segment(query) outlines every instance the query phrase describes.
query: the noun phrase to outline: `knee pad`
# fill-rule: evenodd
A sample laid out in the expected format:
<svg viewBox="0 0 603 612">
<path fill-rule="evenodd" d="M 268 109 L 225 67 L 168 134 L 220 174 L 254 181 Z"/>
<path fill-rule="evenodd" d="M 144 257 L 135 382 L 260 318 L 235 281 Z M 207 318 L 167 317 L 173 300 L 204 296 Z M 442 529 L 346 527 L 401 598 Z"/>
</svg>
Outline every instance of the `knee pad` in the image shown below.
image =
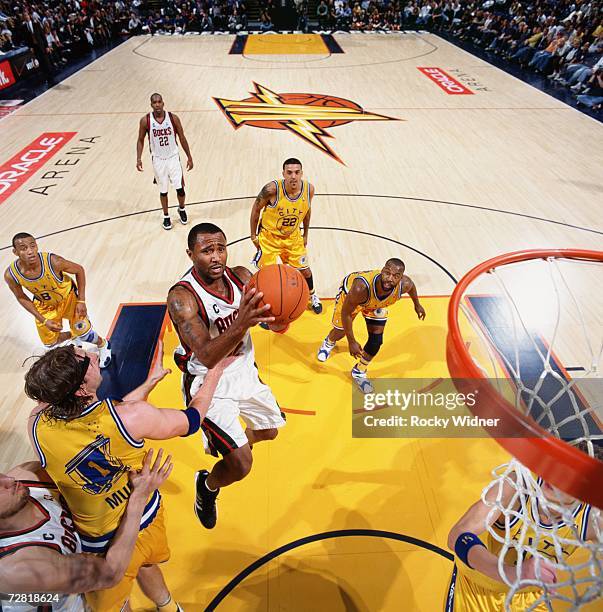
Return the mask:
<svg viewBox="0 0 603 612">
<path fill-rule="evenodd" d="M 160 196 L 162 197 L 166 197 L 168 196 L 168 192 L 160 192 Z"/>
<path fill-rule="evenodd" d="M 377 334 L 369 332 L 367 341 L 364 347 L 365 353 L 373 357 L 377 354 L 382 344 L 383 340 L 383 334 L 381 333 Z"/>
<path fill-rule="evenodd" d="M 185 196 L 185 191 L 184 187 L 182 187 L 176 190 L 177 195 L 181 197 Z"/>
</svg>

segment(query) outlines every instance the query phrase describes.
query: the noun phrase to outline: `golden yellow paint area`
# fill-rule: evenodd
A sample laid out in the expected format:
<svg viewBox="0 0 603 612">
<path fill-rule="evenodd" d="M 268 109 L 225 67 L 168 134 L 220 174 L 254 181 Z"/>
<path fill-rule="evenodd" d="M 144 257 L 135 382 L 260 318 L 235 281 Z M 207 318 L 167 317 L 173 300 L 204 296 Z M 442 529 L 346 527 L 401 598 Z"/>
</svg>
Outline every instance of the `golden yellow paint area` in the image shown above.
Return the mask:
<svg viewBox="0 0 603 612">
<path fill-rule="evenodd" d="M 283 336 L 257 328 L 252 331 L 260 375 L 273 390 L 288 418 L 276 441 L 259 443 L 253 448 L 254 464 L 249 477 L 220 491 L 218 525 L 209 532 L 198 523 L 193 511 L 195 471 L 212 466 L 216 459 L 203 453 L 199 435 L 160 444 L 174 454 L 175 470 L 162 490 L 172 559 L 163 567 L 166 581 L 185 610 L 203 610 L 225 585 L 252 563 L 275 549 L 309 536 L 339 530 L 364 530 L 367 534 L 323 539 L 293 548 L 253 572 L 227 595 L 217 611 L 385 611 L 442 609 L 452 563 L 436 553 L 416 545 L 369 532 L 373 530 L 405 535 L 445 549 L 448 529 L 480 494 L 491 468 L 505 461 L 505 455 L 492 440 L 406 439 L 352 439 L 352 419 L 350 370 L 355 362 L 347 352 L 347 342 L 340 342 L 328 362 L 320 364 L 315 353 L 330 328 L 333 301 L 324 301 L 325 309 L 320 317 L 308 311 Z M 404 299 L 391 309 L 382 349 L 368 373 L 375 377 L 445 377 L 446 297 L 421 298 L 428 315 L 424 322 L 417 319 L 410 300 Z M 178 339 L 168 325 L 165 335 L 165 363 L 174 370 L 149 399 L 159 406 L 182 407 L 179 373 L 170 357 Z M 132 601 L 135 609 L 152 609 L 137 589 Z M 365 322 L 358 318 L 355 329 L 361 342 L 366 340 Z"/>
<path fill-rule="evenodd" d="M 269 35 L 249 35 L 246 42 L 244 50 L 244 55 L 328 55 L 329 51 L 321 36 L 317 34 L 271 34 Z"/>
</svg>

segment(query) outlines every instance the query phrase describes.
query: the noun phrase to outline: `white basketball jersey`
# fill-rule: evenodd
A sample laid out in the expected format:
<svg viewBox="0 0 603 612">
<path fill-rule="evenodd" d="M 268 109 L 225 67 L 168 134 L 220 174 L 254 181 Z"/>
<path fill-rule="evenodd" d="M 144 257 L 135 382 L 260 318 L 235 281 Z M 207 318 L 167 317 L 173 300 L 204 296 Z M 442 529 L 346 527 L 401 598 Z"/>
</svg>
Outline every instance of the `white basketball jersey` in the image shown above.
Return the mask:
<svg viewBox="0 0 603 612">
<path fill-rule="evenodd" d="M 50 548 L 61 554 L 68 555 L 82 552 L 80 539 L 75 529 L 69 512 L 65 510 L 51 491 L 42 484 L 28 482 L 29 494 L 34 503 L 44 516 L 39 523 L 29 530 L 14 533 L 0 532 L 0 558 L 9 555 L 17 550 L 31 546 Z M 54 600 L 48 601 L 46 605 L 51 605 L 54 612 L 82 612 L 86 609 L 84 597 L 78 594 L 65 594 L 58 596 L 58 601 Z M 3 600 L 0 606 L 1 612 L 32 612 L 44 607 L 44 603 L 36 604 L 28 604 Z"/>
<path fill-rule="evenodd" d="M 152 113 L 147 114 L 147 125 L 149 136 L 149 143 L 152 157 L 155 159 L 168 159 L 179 154 L 176 138 L 176 133 L 173 125 L 171 113 L 165 112 L 163 121 L 161 123 L 157 121 Z"/>
<path fill-rule="evenodd" d="M 201 278 L 193 267 L 187 272 L 175 286 L 180 286 L 193 293 L 196 299 L 200 316 L 208 327 L 210 338 L 214 338 L 225 332 L 238 316 L 239 307 L 242 295 L 243 282 L 226 266 L 223 278 L 227 288 L 227 296 L 222 296 L 214 292 L 204 284 Z M 239 371 L 243 367 L 249 367 L 254 368 L 254 351 L 250 334 L 248 330 L 236 352 L 241 356 L 225 369 L 222 378 Z M 176 361 L 182 369 L 186 368 L 189 373 L 196 376 L 204 376 L 207 369 L 196 357 L 189 347 L 182 341 L 176 352 L 179 357 Z"/>
</svg>

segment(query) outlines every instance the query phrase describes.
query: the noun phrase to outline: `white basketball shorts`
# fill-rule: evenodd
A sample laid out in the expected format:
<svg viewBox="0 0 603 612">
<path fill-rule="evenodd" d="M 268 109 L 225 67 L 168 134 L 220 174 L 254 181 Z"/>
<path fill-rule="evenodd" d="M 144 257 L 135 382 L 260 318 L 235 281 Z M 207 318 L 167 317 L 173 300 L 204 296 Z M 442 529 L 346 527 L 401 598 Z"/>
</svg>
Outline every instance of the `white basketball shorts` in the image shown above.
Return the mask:
<svg viewBox="0 0 603 612">
<path fill-rule="evenodd" d="M 223 456 L 249 443 L 240 419 L 252 430 L 280 428 L 286 424 L 285 418 L 270 388 L 260 381 L 256 366 L 240 368 L 233 374 L 221 377 L 206 416 L 201 425 L 204 447 L 207 453 L 217 455 L 218 452 Z M 183 377 L 183 395 L 186 404 L 202 385 L 203 376 L 195 376 L 185 373 Z"/>
<path fill-rule="evenodd" d="M 183 172 L 179 157 L 177 155 L 166 159 L 154 158 L 152 160 L 156 182 L 159 187 L 160 193 L 167 193 L 169 188 L 169 182 L 175 189 L 179 189 L 183 187 Z"/>
</svg>

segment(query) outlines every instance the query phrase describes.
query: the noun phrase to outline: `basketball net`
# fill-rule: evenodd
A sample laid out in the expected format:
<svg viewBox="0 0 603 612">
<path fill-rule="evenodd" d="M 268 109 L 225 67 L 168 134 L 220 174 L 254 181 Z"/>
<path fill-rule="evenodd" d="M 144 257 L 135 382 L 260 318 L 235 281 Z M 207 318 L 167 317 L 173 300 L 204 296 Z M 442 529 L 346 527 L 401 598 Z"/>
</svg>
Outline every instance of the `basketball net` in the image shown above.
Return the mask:
<svg viewBox="0 0 603 612">
<path fill-rule="evenodd" d="M 581 606 L 603 596 L 603 540 L 601 511 L 593 507 L 589 507 L 579 501 L 569 505 L 562 504 L 549 494 L 548 498 L 544 495 L 542 481 L 518 461 L 514 459 L 492 471 L 495 479 L 483 490 L 482 501 L 491 508 L 487 522 L 489 535 L 502 546 L 498 556 L 498 572 L 510 588 L 505 603 L 506 610 L 511 610 L 512 599 L 520 590 L 539 590 L 540 594 L 527 610 L 544 609 L 553 610 L 553 602 L 566 602 L 571 610 L 578 610 Z M 593 532 L 588 541 L 582 523 L 585 511 Z M 535 562 L 533 578 L 524 577 L 527 572 L 526 561 L 532 557 Z M 555 571 L 556 581 L 551 584 L 548 572 L 551 567 Z M 493 526 L 495 519 L 498 525 L 504 524 L 504 530 Z M 573 551 L 570 559 L 564 552 Z"/>
<path fill-rule="evenodd" d="M 583 456 L 566 447 L 580 445 L 579 451 L 594 457 L 595 444 L 601 444 L 603 405 L 600 380 L 603 349 L 603 298 L 599 295 L 603 286 L 603 253 L 580 251 L 555 252 L 514 253 L 491 260 L 469 272 L 460 283 L 455 308 L 462 312 L 467 322 L 461 337 L 448 341 L 449 365 L 453 377 L 468 376 L 487 378 L 502 397 L 501 403 L 517 410 L 518 421 L 541 432 L 538 440 L 497 440 L 512 453 L 519 455 L 528 467 L 515 458 L 493 470 L 494 479 L 482 492 L 482 501 L 491 508 L 486 525 L 490 537 L 500 545 L 498 571 L 509 588 L 505 609 L 511 610 L 513 597 L 521 590 L 533 590 L 538 596 L 529 609 L 553 609 L 552 602 L 564 602 L 573 610 L 603 595 L 603 518 L 600 510 L 562 492 L 575 493 L 577 485 L 563 482 L 564 470 L 554 465 L 558 456 L 574 469 L 574 480 L 580 480 L 577 465 Z M 485 325 L 479 314 L 480 300 L 487 301 L 496 324 Z M 590 487 L 603 487 L 600 466 Z M 581 518 L 588 511 L 589 540 Z M 543 450 L 550 447 L 559 455 L 548 456 Z M 457 331 L 464 328 L 456 313 Z M 563 365 L 571 365 L 571 375 Z M 546 478 L 554 479 L 557 489 Z M 557 576 L 553 583 L 551 568 Z"/>
</svg>

